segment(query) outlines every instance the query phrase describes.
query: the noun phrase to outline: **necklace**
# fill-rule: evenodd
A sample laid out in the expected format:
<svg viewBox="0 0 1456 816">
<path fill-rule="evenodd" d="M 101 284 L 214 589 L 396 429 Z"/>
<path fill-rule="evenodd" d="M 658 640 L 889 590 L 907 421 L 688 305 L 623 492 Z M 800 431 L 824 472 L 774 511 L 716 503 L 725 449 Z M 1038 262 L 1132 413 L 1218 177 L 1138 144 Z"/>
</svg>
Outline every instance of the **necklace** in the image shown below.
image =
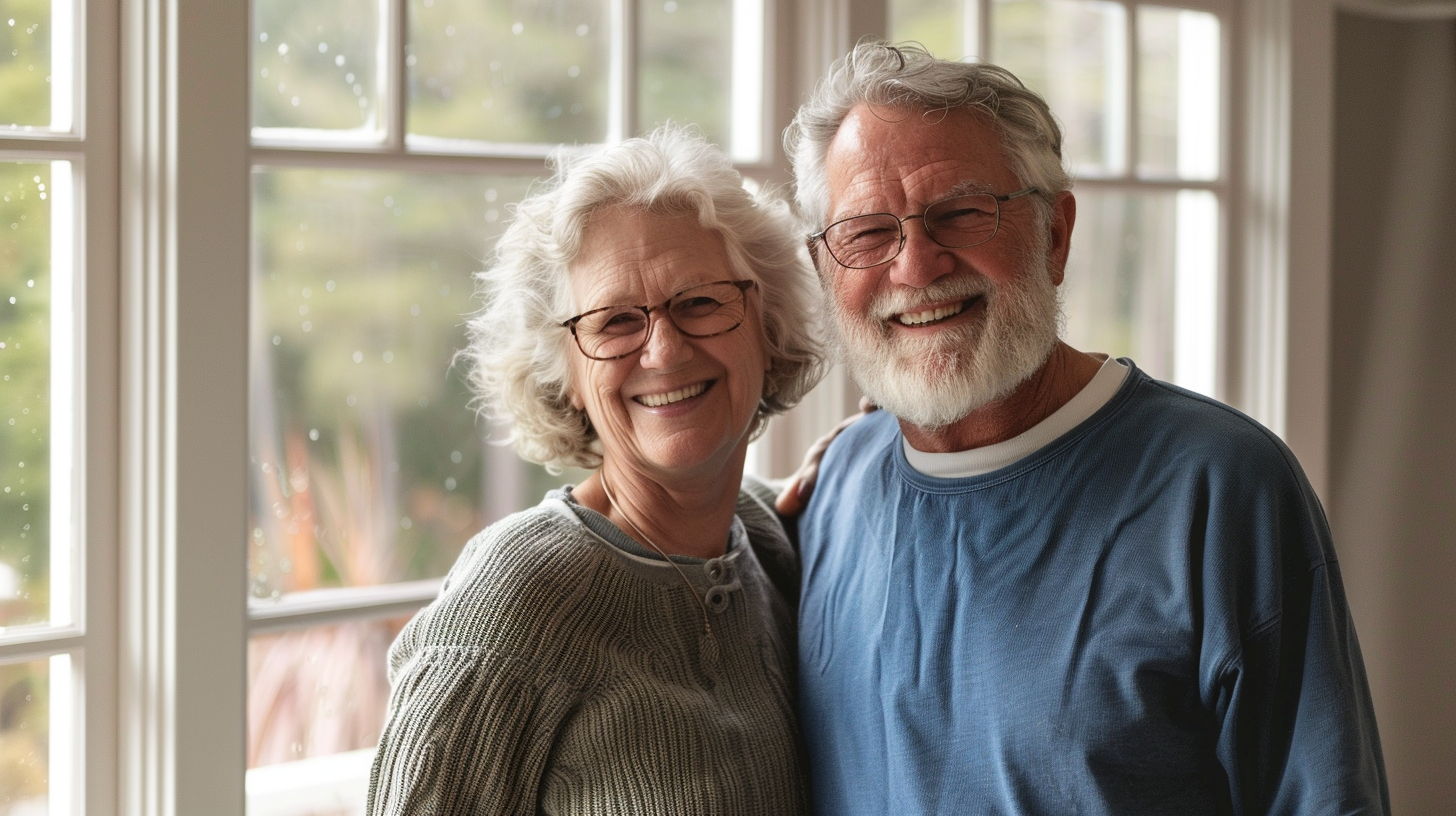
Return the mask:
<svg viewBox="0 0 1456 816">
<path fill-rule="evenodd" d="M 627 523 L 641 540 L 662 557 L 679 575 L 687 586 L 689 592 L 701 609 L 704 626 L 704 634 L 709 644 L 712 644 L 713 637 L 707 607 L 703 597 L 699 594 L 686 574 L 676 562 L 665 553 L 663 549 L 648 537 L 622 509 L 615 499 L 610 489 L 603 469 L 598 472 L 603 490 L 611 506 Z"/>
</svg>

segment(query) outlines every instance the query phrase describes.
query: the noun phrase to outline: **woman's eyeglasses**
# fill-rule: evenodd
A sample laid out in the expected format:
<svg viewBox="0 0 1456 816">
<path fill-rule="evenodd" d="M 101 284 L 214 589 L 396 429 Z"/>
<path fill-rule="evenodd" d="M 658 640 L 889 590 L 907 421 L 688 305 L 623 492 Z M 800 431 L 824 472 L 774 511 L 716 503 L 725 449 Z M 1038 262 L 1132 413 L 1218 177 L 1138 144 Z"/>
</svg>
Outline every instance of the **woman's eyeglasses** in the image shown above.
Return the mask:
<svg viewBox="0 0 1456 816">
<path fill-rule="evenodd" d="M 732 280 L 704 284 L 680 291 L 657 306 L 621 305 L 601 307 L 576 316 L 560 324 L 571 331 L 581 352 L 593 360 L 612 360 L 630 355 L 645 345 L 652 329 L 651 311 L 663 310 L 679 332 L 689 337 L 706 338 L 730 332 L 742 325 L 746 310 L 746 291 L 756 285 L 752 280 Z"/>
</svg>

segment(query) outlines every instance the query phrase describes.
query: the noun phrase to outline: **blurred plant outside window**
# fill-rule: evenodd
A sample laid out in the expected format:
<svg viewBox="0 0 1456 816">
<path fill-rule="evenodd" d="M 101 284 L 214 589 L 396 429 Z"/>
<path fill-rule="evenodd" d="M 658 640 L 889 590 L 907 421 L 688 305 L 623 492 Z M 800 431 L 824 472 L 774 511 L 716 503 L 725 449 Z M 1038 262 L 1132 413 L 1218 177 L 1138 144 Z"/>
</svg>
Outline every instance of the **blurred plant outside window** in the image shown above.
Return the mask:
<svg viewBox="0 0 1456 816">
<path fill-rule="evenodd" d="M 64 0 L 6 0 L 0 12 L 0 816 L 68 812 L 76 767 L 79 712 L 74 659 L 84 654 L 73 604 L 78 588 L 74 565 L 80 545 L 71 526 L 75 500 L 71 480 L 77 453 L 73 445 L 75 318 L 72 312 L 77 212 L 81 210 L 72 176 L 85 144 L 72 133 L 73 77 L 71 30 L 74 8 Z"/>
<path fill-rule="evenodd" d="M 495 519 L 538 502 L 547 489 L 585 473 L 549 474 L 486 440 L 504 435 L 477 420 L 457 355 L 464 343 L 464 321 L 475 310 L 473 274 L 488 265 L 512 207 L 547 170 L 545 159 L 557 146 L 611 143 L 668 120 L 689 124 L 745 162 L 762 156 L 763 9 L 761 0 L 648 0 L 629 8 L 596 0 L 320 0 L 254 0 L 250 88 L 253 134 L 249 528 L 246 537 L 252 602 L 248 710 L 248 812 L 254 816 L 361 813 L 364 778 L 387 704 L 386 651 L 414 608 L 426 603 L 468 539 Z"/>
<path fill-rule="evenodd" d="M 1224 121 L 1222 106 L 1223 19 L 1211 12 L 1126 0 L 890 0 L 890 40 L 920 42 L 940 57 L 984 60 L 1005 66 L 1045 97 L 1064 128 L 1064 157 L 1074 171 L 1077 217 L 1062 296 L 1065 306 L 1065 339 L 1078 348 L 1132 358 L 1151 375 L 1217 397 L 1223 212 L 1227 196 L 1221 162 Z"/>
</svg>

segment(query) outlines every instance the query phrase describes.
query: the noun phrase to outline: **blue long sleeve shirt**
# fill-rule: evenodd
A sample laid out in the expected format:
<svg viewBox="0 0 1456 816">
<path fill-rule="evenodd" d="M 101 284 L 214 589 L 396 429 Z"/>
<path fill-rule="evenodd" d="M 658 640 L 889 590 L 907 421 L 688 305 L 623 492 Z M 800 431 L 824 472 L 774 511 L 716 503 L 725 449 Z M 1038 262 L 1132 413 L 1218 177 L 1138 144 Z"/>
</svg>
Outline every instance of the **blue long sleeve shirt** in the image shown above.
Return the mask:
<svg viewBox="0 0 1456 816">
<path fill-rule="evenodd" d="M 824 457 L 818 487 L 800 525 L 804 570 L 800 620 L 801 711 L 817 811 L 825 816 L 941 814 L 1373 814 L 1388 812 L 1388 793 L 1368 686 L 1325 517 L 1293 455 L 1273 434 L 1227 406 L 1156 381 L 1134 368 L 1112 398 L 1075 428 L 1011 466 L 970 478 L 932 478 L 909 467 L 895 418 L 877 413 L 844 431 Z"/>
</svg>

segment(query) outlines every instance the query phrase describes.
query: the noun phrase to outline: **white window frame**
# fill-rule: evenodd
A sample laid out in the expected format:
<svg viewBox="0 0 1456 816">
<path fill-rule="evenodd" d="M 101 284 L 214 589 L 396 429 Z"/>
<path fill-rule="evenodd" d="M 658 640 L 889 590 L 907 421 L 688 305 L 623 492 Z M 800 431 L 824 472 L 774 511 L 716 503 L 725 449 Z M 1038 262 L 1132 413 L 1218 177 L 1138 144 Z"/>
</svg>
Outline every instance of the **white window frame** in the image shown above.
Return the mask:
<svg viewBox="0 0 1456 816">
<path fill-rule="evenodd" d="M 70 108 L 69 131 L 0 130 L 0 158 L 9 161 L 62 161 L 70 163 L 70 197 L 53 197 L 53 206 L 71 205 L 70 211 L 53 210 L 52 260 L 58 271 L 52 306 L 51 435 L 52 550 L 65 565 L 52 579 L 66 583 L 53 591 L 53 619 L 69 618 L 69 623 L 21 627 L 0 633 L 0 661 L 17 662 L 70 654 L 69 675 L 52 678 L 48 804 L 52 813 L 114 813 L 118 760 L 116 724 L 118 714 L 117 583 L 118 385 L 118 205 L 117 6 L 114 0 L 72 1 L 53 6 L 52 74 L 61 88 L 69 71 L 75 96 L 54 101 Z M 85 54 L 84 67 L 75 72 L 76 57 Z"/>
<path fill-rule="evenodd" d="M 84 510 L 86 628 L 84 813 L 146 816 L 243 816 L 248 568 L 239 544 L 247 526 L 247 331 L 249 216 L 248 76 L 250 19 L 247 4 L 174 0 L 93 0 L 86 7 L 86 68 L 85 223 L 84 386 L 78 401 L 81 499 Z M 1235 12 L 1231 96 L 1228 326 L 1223 347 L 1229 399 L 1288 438 L 1319 489 L 1325 483 L 1328 416 L 1329 181 L 1333 6 L 1331 0 L 1240 0 Z M 788 180 L 777 138 L 792 111 L 827 65 L 862 35 L 884 30 L 884 4 L 875 0 L 810 0 L 768 4 L 769 37 L 781 59 L 768 62 L 770 88 L 765 159 L 745 171 L 777 184 Z M 843 412 L 849 390 L 839 378 L 819 390 L 798 424 L 784 423 L 791 446 Z M 277 150 L 268 160 L 287 162 L 289 153 Z"/>
</svg>

